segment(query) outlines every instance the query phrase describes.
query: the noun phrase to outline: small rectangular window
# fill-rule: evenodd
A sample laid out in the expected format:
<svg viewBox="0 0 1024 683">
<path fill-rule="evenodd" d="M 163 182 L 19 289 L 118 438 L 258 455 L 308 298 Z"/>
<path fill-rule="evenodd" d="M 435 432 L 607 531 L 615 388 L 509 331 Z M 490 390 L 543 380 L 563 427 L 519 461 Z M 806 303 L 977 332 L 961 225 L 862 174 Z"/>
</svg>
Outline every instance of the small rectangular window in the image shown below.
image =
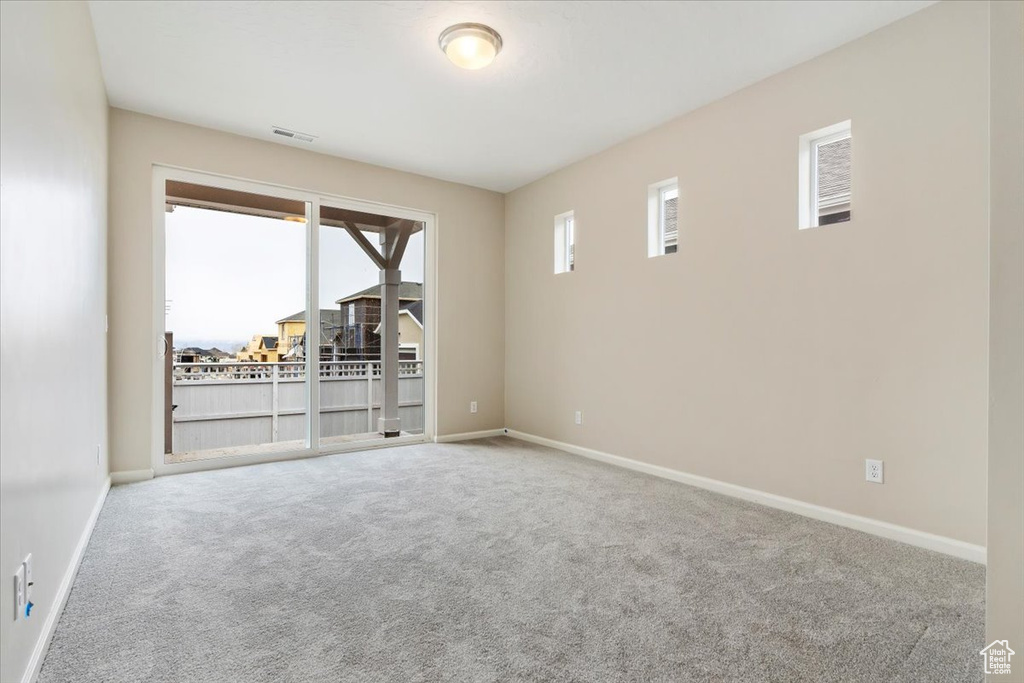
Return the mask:
<svg viewBox="0 0 1024 683">
<path fill-rule="evenodd" d="M 801 136 L 799 151 L 799 228 L 803 229 L 850 221 L 852 212 L 852 122 L 848 120 Z"/>
<path fill-rule="evenodd" d="M 677 178 L 674 178 L 650 185 L 648 192 L 648 256 L 652 257 L 676 253 L 678 246 L 678 213 L 679 191 Z"/>
<path fill-rule="evenodd" d="M 557 274 L 575 271 L 575 234 L 574 213 L 571 211 L 555 216 L 554 227 L 554 272 Z"/>
</svg>

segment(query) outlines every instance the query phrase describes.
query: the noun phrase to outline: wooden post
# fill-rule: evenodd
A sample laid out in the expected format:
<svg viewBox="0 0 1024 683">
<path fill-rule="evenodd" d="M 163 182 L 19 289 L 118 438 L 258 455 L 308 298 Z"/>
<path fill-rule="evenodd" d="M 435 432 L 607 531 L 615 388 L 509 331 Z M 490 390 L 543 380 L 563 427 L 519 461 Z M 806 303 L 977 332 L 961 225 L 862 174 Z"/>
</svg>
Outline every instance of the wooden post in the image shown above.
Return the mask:
<svg viewBox="0 0 1024 683">
<path fill-rule="evenodd" d="M 394 437 L 400 435 L 400 420 L 398 410 L 398 318 L 401 270 L 389 268 L 381 272 L 381 292 L 382 296 L 381 311 L 382 328 L 381 332 L 382 398 L 381 416 L 378 421 L 378 432 L 387 437 Z"/>
<path fill-rule="evenodd" d="M 379 234 L 384 265 L 380 273 L 381 293 L 381 368 L 382 397 L 381 416 L 378 422 L 378 431 L 387 438 L 400 436 L 401 430 L 398 401 L 399 385 L 399 338 L 398 323 L 401 276 L 400 265 L 414 224 L 407 221 L 397 221 Z"/>
<path fill-rule="evenodd" d="M 374 411 L 374 406 L 373 391 L 374 387 L 373 366 L 373 361 L 367 361 L 365 365 L 365 369 L 367 380 L 366 388 L 367 394 L 367 433 L 373 433 L 376 431 L 373 417 Z"/>
<path fill-rule="evenodd" d="M 279 424 L 279 363 L 274 363 L 272 369 L 272 442 L 278 442 Z"/>
</svg>

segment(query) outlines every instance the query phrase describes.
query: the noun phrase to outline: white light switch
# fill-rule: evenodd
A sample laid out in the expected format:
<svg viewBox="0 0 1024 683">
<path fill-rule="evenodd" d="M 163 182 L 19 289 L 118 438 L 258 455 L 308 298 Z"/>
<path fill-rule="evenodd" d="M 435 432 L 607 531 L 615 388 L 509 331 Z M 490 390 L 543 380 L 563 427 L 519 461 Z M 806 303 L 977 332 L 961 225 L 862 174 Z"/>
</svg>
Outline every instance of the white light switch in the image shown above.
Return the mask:
<svg viewBox="0 0 1024 683">
<path fill-rule="evenodd" d="M 24 590 L 26 603 L 31 602 L 32 598 L 34 582 L 33 559 L 31 552 L 26 557 L 23 563 L 25 587 Z"/>
<path fill-rule="evenodd" d="M 14 617 L 16 621 L 23 617 L 26 603 L 25 582 L 25 566 L 23 564 L 19 566 L 14 578 L 14 583 L 15 597 L 14 601 L 15 613 Z"/>
</svg>

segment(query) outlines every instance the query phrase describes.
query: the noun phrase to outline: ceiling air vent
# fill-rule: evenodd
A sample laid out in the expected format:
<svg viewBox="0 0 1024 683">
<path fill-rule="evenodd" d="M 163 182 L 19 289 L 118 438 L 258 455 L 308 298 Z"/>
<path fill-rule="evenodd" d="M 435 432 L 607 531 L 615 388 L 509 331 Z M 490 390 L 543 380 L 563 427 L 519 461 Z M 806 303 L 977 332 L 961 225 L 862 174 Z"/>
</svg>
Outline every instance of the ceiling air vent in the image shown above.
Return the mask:
<svg viewBox="0 0 1024 683">
<path fill-rule="evenodd" d="M 314 141 L 317 136 L 311 134 L 299 132 L 276 126 L 272 126 L 272 131 L 274 134 L 293 139 L 309 143 Z"/>
</svg>

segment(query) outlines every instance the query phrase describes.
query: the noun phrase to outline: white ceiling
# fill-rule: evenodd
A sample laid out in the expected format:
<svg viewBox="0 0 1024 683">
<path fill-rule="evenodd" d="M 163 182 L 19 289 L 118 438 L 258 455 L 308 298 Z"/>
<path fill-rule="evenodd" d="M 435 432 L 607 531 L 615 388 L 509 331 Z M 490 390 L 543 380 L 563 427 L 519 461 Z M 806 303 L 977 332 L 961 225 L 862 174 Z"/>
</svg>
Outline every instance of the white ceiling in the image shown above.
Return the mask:
<svg viewBox="0 0 1024 683">
<path fill-rule="evenodd" d="M 90 4 L 110 102 L 113 106 L 499 191 L 507 191 L 933 4 L 929 1 L 657 2 L 406 2 L 133 2 L 94 0 Z M 489 68 L 471 73 L 454 67 L 437 47 L 438 34 L 448 25 L 465 21 L 487 23 L 504 36 L 504 50 Z M 311 144 L 290 141 L 270 133 L 272 124 L 320 136 Z"/>
</svg>

